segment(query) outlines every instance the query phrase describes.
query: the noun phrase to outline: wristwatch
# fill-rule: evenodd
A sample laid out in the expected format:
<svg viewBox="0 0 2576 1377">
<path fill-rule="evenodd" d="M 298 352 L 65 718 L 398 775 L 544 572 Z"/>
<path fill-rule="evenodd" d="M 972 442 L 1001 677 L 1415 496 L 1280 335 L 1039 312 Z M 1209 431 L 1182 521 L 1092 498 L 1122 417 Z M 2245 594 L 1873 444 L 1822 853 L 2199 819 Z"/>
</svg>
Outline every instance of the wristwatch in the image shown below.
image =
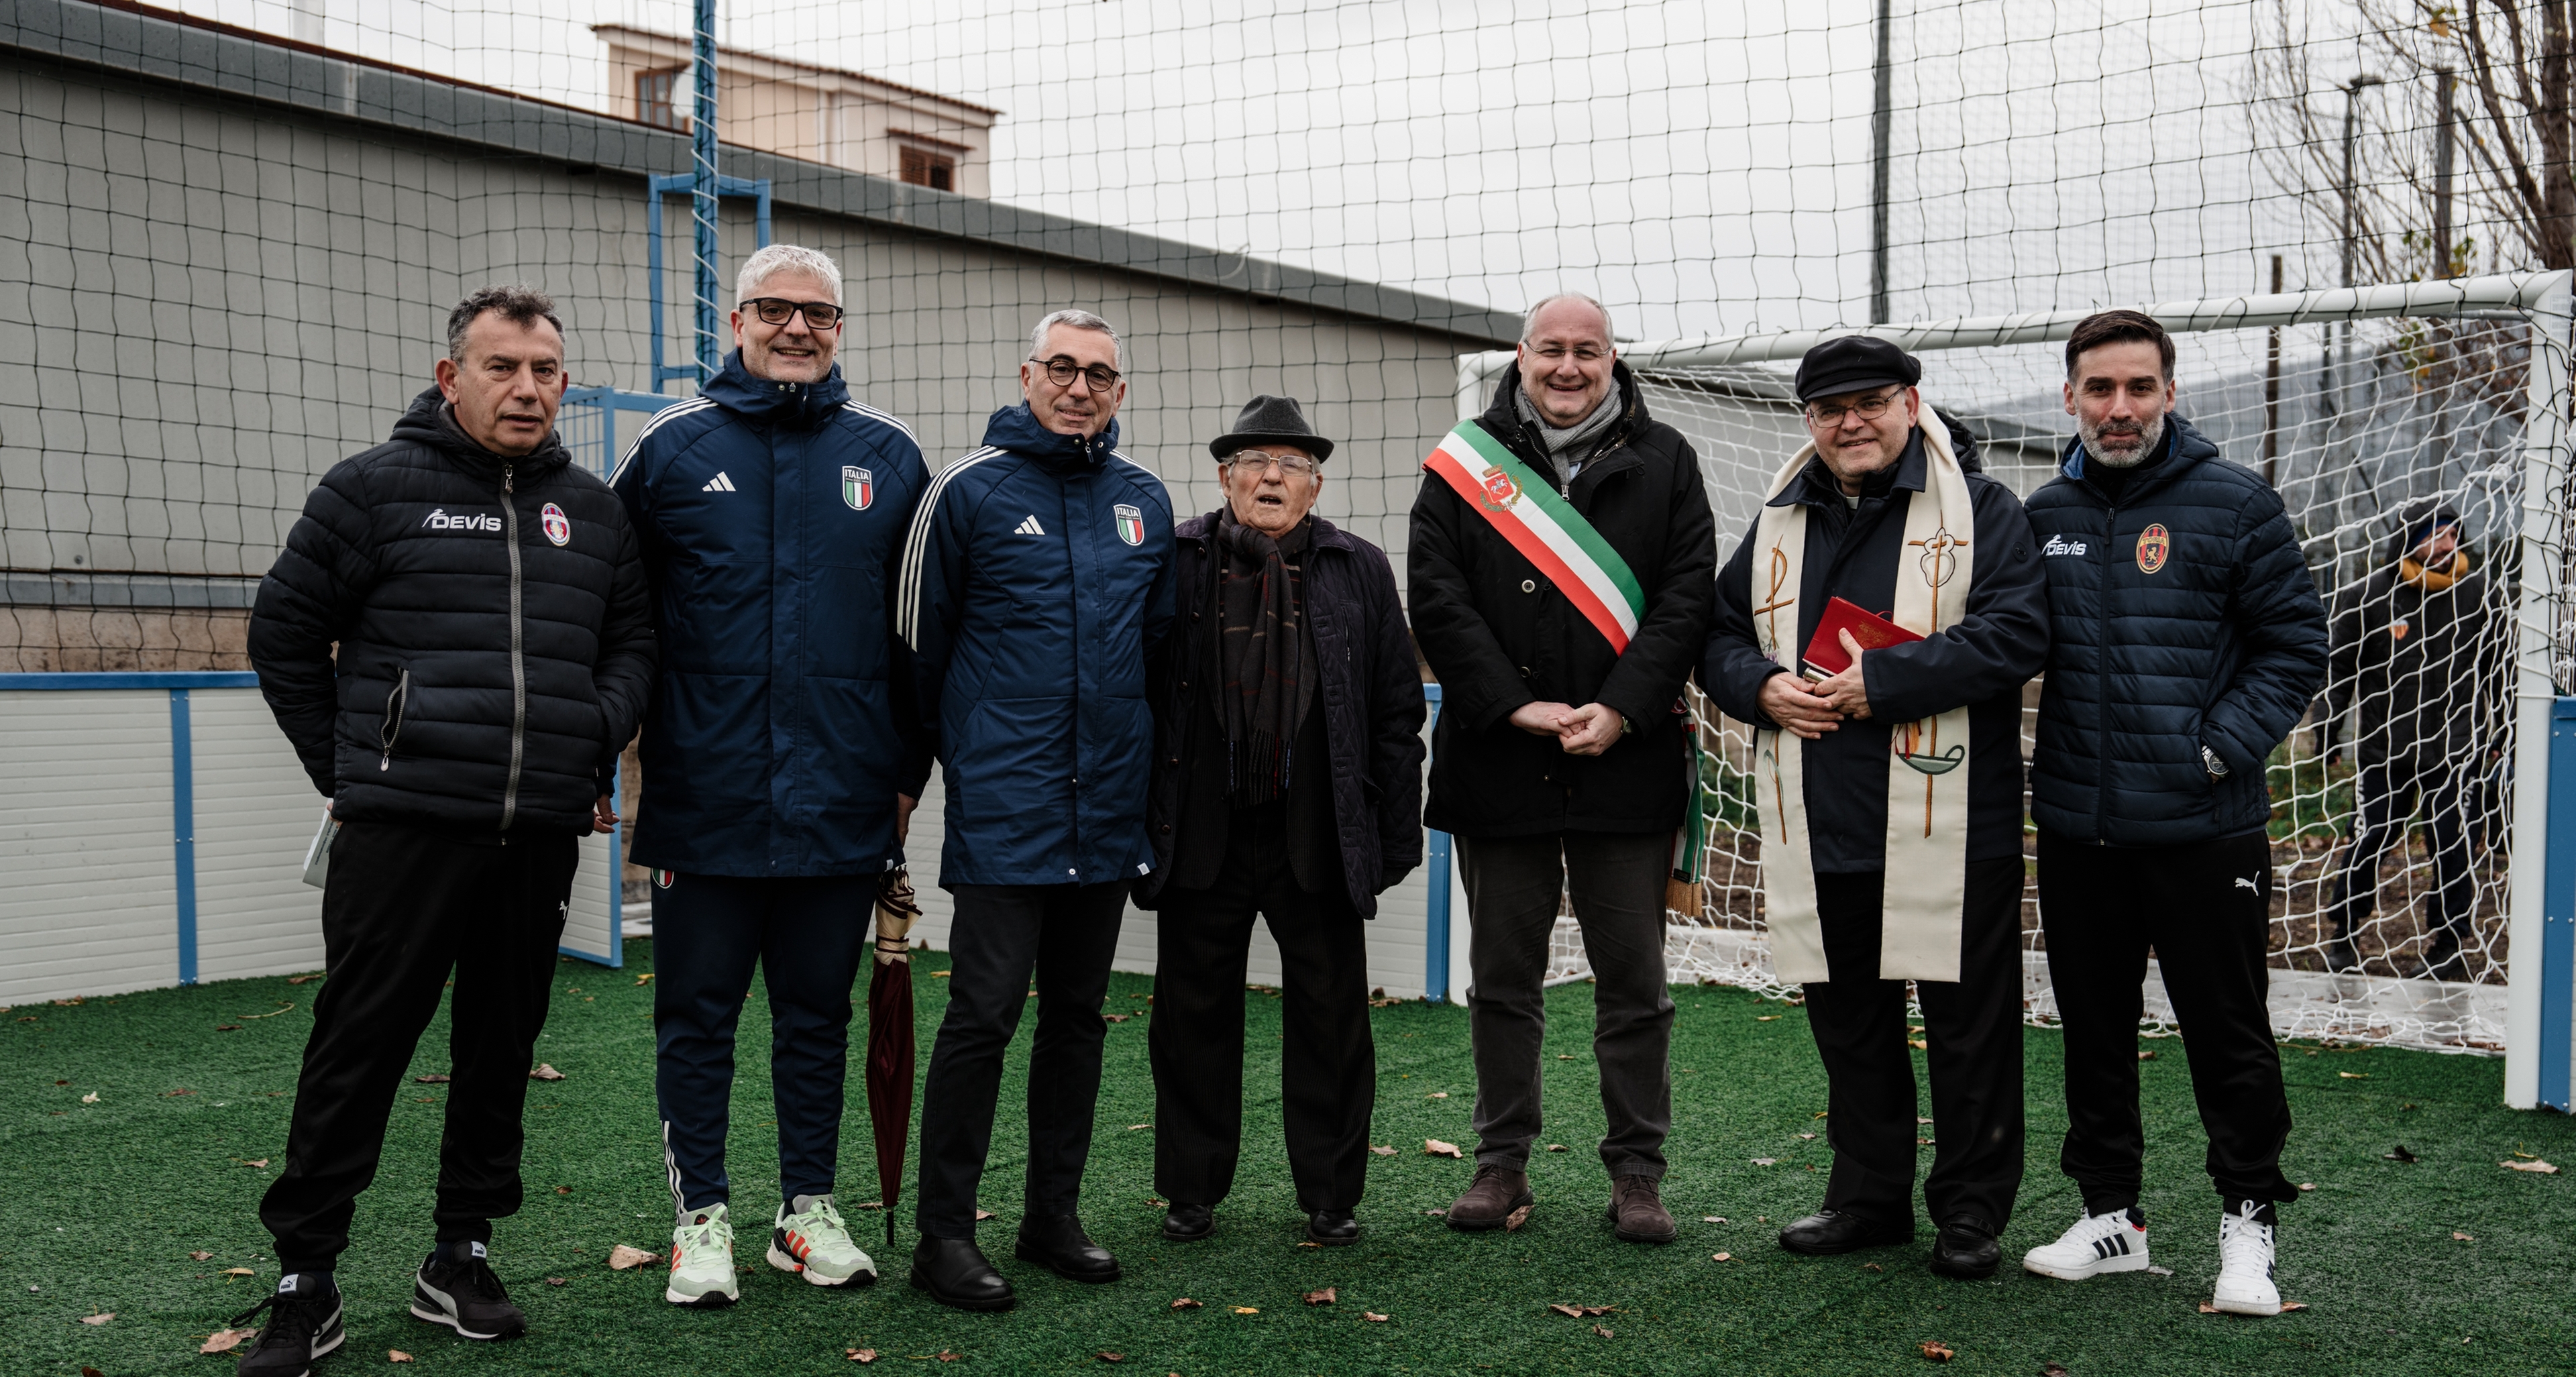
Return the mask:
<svg viewBox="0 0 2576 1377">
<path fill-rule="evenodd" d="M 2206 770 L 2212 779 L 2224 779 L 2229 772 L 2223 760 L 2207 746 L 2203 745 L 2199 750 Z"/>
<path fill-rule="evenodd" d="M 1620 714 L 1621 728 L 1620 736 L 1624 737 L 1633 733 L 1633 722 L 1623 713 Z"/>
</svg>

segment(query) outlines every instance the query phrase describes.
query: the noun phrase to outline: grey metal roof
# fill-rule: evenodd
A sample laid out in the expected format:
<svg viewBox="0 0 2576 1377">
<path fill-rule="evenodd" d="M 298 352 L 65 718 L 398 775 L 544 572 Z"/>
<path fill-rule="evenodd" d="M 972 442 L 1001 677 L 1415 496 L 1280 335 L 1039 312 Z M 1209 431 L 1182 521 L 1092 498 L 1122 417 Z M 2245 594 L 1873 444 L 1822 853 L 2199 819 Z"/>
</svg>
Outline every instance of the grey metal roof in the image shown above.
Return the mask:
<svg viewBox="0 0 2576 1377">
<path fill-rule="evenodd" d="M 15 0 L 0 9 L 0 47 L 33 57 L 87 65 L 153 81 L 194 87 L 400 131 L 640 177 L 685 170 L 691 158 L 687 136 L 632 121 L 437 76 L 119 0 Z M 720 172 L 772 181 L 775 200 L 809 210 L 1180 282 L 1202 291 L 1244 294 L 1339 314 L 1452 333 L 1467 343 L 1510 344 L 1519 334 L 1517 314 L 741 148 L 725 148 Z"/>
</svg>

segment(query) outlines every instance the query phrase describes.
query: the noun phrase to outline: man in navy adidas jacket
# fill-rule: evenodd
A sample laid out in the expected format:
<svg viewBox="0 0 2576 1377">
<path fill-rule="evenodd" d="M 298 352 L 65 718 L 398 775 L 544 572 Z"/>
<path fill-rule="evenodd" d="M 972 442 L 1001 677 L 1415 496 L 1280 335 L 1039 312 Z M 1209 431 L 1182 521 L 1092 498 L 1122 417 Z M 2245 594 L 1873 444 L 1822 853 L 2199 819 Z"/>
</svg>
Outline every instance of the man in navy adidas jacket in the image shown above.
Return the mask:
<svg viewBox="0 0 2576 1377">
<path fill-rule="evenodd" d="M 655 872 L 657 1095 L 676 1222 L 666 1300 L 701 1307 L 725 1306 L 739 1295 L 724 1157 L 737 1025 L 756 963 L 770 995 L 781 1200 L 766 1240 L 768 1262 L 817 1286 L 856 1286 L 875 1281 L 876 1265 L 851 1239 L 834 1202 L 852 985 L 870 948 L 872 902 L 882 875 L 901 861 L 901 838 L 929 766 L 917 736 L 906 657 L 893 637 L 891 592 L 909 519 L 929 476 L 914 437 L 898 419 L 851 400 L 834 357 L 844 329 L 839 270 L 811 249 L 772 244 L 742 265 L 732 321 L 738 348 L 696 398 L 660 412 L 644 427 L 613 480 L 641 536 L 664 656 L 641 747 L 647 787 L 631 854 Z"/>
<path fill-rule="evenodd" d="M 897 625 L 914 654 L 924 726 L 945 766 L 946 815 L 940 884 L 954 894 L 950 999 L 925 1078 L 913 1284 L 959 1309 L 1007 1309 L 1013 1292 L 974 1243 L 976 1195 L 990 1143 L 1004 1053 L 1020 1019 L 1034 969 L 1039 1016 L 1029 1075 L 1027 1185 L 1015 1255 L 1076 1281 L 1111 1282 L 1118 1262 L 1089 1239 L 1075 1214 L 1101 1072 L 1102 1004 L 1129 881 L 1152 870 L 1145 815 L 1153 734 L 1145 665 L 1173 621 L 1173 516 L 1161 480 L 1115 451 L 1124 349 L 1106 320 L 1086 312 L 1058 311 L 1039 321 L 1019 377 L 1027 401 L 993 414 L 982 447 L 945 468 L 920 506 L 904 553 Z"/>
</svg>

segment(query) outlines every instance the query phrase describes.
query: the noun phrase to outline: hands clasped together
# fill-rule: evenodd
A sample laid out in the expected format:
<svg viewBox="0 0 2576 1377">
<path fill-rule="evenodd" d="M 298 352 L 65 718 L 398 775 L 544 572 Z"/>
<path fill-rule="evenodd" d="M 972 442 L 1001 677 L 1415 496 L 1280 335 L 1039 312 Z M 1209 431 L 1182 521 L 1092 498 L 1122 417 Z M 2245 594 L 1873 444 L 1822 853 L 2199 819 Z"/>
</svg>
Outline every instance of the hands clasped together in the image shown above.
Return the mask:
<svg viewBox="0 0 2576 1377">
<path fill-rule="evenodd" d="M 1838 728 L 1843 717 L 1866 719 L 1871 716 L 1861 664 L 1864 651 L 1848 630 L 1839 633 L 1840 642 L 1851 658 L 1847 669 L 1822 681 L 1811 683 L 1795 672 L 1774 674 L 1763 683 L 1757 699 L 1763 711 L 1784 729 L 1810 741 Z"/>
</svg>

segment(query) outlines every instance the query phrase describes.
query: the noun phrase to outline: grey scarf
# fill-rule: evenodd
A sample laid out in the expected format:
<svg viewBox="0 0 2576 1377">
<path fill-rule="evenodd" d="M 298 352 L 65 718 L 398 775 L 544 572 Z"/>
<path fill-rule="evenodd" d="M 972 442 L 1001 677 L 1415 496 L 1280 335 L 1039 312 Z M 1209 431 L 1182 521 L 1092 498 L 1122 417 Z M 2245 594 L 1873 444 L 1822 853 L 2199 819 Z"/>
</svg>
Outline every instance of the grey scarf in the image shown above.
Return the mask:
<svg viewBox="0 0 2576 1377">
<path fill-rule="evenodd" d="M 1525 390 L 1515 391 L 1515 406 L 1518 417 L 1538 433 L 1548 453 L 1562 468 L 1564 481 L 1571 482 L 1588 456 L 1590 444 L 1604 434 L 1624 412 L 1623 390 L 1614 377 L 1612 390 L 1591 413 L 1571 427 L 1559 429 L 1543 419 Z"/>
</svg>

